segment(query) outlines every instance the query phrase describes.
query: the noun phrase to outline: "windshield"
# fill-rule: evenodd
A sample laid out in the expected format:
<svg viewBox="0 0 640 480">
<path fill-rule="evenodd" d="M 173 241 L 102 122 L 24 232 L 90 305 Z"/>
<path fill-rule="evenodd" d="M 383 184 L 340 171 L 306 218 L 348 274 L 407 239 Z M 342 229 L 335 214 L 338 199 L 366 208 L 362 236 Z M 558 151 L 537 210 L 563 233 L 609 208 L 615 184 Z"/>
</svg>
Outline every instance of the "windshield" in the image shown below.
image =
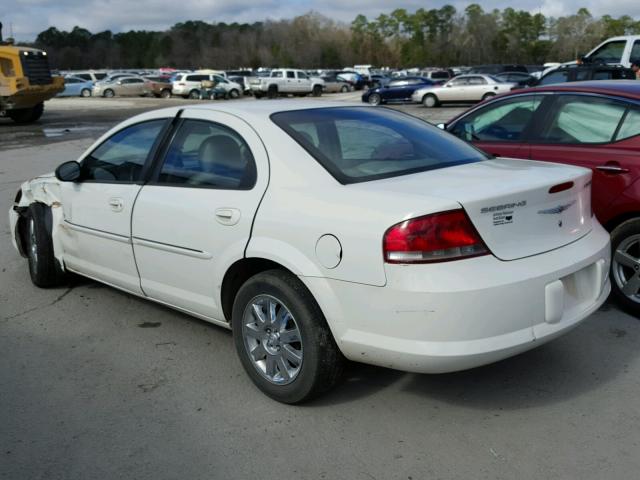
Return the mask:
<svg viewBox="0 0 640 480">
<path fill-rule="evenodd" d="M 341 183 L 346 184 L 379 179 L 485 160 L 487 156 L 480 151 L 450 134 L 412 116 L 383 108 L 353 107 L 333 107 L 282 112 L 271 115 L 272 120 L 304 148 Z"/>
</svg>

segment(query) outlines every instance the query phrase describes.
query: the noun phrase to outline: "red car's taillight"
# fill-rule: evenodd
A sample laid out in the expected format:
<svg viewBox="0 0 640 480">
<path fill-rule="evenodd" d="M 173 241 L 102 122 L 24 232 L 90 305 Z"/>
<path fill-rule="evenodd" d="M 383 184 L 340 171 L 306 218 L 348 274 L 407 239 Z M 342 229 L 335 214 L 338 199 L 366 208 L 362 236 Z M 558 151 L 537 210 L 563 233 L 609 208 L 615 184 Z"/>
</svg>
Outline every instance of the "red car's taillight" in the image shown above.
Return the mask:
<svg viewBox="0 0 640 480">
<path fill-rule="evenodd" d="M 383 246 L 384 259 L 388 263 L 422 263 L 441 262 L 489 254 L 489 251 L 464 211 L 461 209 L 437 213 L 404 221 L 389 228 L 384 235 Z"/>
</svg>

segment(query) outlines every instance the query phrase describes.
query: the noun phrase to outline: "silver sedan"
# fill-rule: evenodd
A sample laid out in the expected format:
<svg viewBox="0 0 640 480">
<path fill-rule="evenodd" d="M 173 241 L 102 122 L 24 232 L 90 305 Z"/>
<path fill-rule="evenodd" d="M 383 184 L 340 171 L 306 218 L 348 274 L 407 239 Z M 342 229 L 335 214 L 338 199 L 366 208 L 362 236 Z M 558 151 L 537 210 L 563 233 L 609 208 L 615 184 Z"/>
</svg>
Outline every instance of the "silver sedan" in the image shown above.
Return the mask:
<svg viewBox="0 0 640 480">
<path fill-rule="evenodd" d="M 441 86 L 435 87 L 426 87 L 415 91 L 412 96 L 412 101 L 416 103 L 421 103 L 426 107 L 435 107 L 444 103 L 464 103 L 481 101 L 493 96 L 511 91 L 518 84 L 514 83 L 503 82 L 496 78 L 489 75 L 474 74 L 472 75 L 461 75 L 450 80 Z"/>
</svg>

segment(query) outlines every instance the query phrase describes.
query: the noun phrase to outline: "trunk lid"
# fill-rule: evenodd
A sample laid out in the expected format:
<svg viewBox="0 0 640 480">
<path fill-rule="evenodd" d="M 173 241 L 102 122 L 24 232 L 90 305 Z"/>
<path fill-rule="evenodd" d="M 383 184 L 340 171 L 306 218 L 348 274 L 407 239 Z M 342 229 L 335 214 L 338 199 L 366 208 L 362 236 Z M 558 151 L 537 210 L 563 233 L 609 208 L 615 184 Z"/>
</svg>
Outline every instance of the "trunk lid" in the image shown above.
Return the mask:
<svg viewBox="0 0 640 480">
<path fill-rule="evenodd" d="M 591 170 L 560 164 L 500 158 L 367 183 L 376 184 L 376 188 L 393 191 L 399 194 L 410 193 L 426 195 L 454 201 L 462 206 L 487 246 L 496 257 L 502 260 L 513 260 L 534 255 L 555 249 L 573 242 L 590 232 L 592 228 L 591 199 Z M 557 186 L 559 191 L 552 193 L 551 188 Z"/>
</svg>

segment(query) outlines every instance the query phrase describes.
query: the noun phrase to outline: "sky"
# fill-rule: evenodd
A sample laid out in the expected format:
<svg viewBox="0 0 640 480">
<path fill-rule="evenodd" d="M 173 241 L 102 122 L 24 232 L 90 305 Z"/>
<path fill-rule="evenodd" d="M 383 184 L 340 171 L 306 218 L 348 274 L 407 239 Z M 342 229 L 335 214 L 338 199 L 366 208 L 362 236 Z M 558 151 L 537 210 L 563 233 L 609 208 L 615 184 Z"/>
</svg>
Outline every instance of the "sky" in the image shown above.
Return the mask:
<svg viewBox="0 0 640 480">
<path fill-rule="evenodd" d="M 272 19 L 290 18 L 313 10 L 333 19 L 348 23 L 360 12 L 370 18 L 374 18 L 381 13 L 388 13 L 396 8 L 404 8 L 411 12 L 421 8 L 437 8 L 450 3 L 460 10 L 473 1 L 382 0 L 143 0 L 2 0 L 10 3 L 11 7 L 0 13 L 0 20 L 4 25 L 4 37 L 10 36 L 10 26 L 17 41 L 33 41 L 38 33 L 52 26 L 68 31 L 77 25 L 94 32 L 109 30 L 116 32 L 131 30 L 163 30 L 178 22 L 189 20 L 200 20 L 208 22 L 250 22 Z M 557 16 L 574 13 L 581 7 L 587 7 L 595 17 L 606 13 L 615 17 L 626 14 L 636 18 L 640 17 L 640 3 L 636 0 L 618 0 L 612 4 L 598 0 L 515 0 L 507 1 L 483 0 L 477 2 L 487 11 L 497 8 L 502 9 L 508 7 L 542 13 L 548 16 Z"/>
</svg>

